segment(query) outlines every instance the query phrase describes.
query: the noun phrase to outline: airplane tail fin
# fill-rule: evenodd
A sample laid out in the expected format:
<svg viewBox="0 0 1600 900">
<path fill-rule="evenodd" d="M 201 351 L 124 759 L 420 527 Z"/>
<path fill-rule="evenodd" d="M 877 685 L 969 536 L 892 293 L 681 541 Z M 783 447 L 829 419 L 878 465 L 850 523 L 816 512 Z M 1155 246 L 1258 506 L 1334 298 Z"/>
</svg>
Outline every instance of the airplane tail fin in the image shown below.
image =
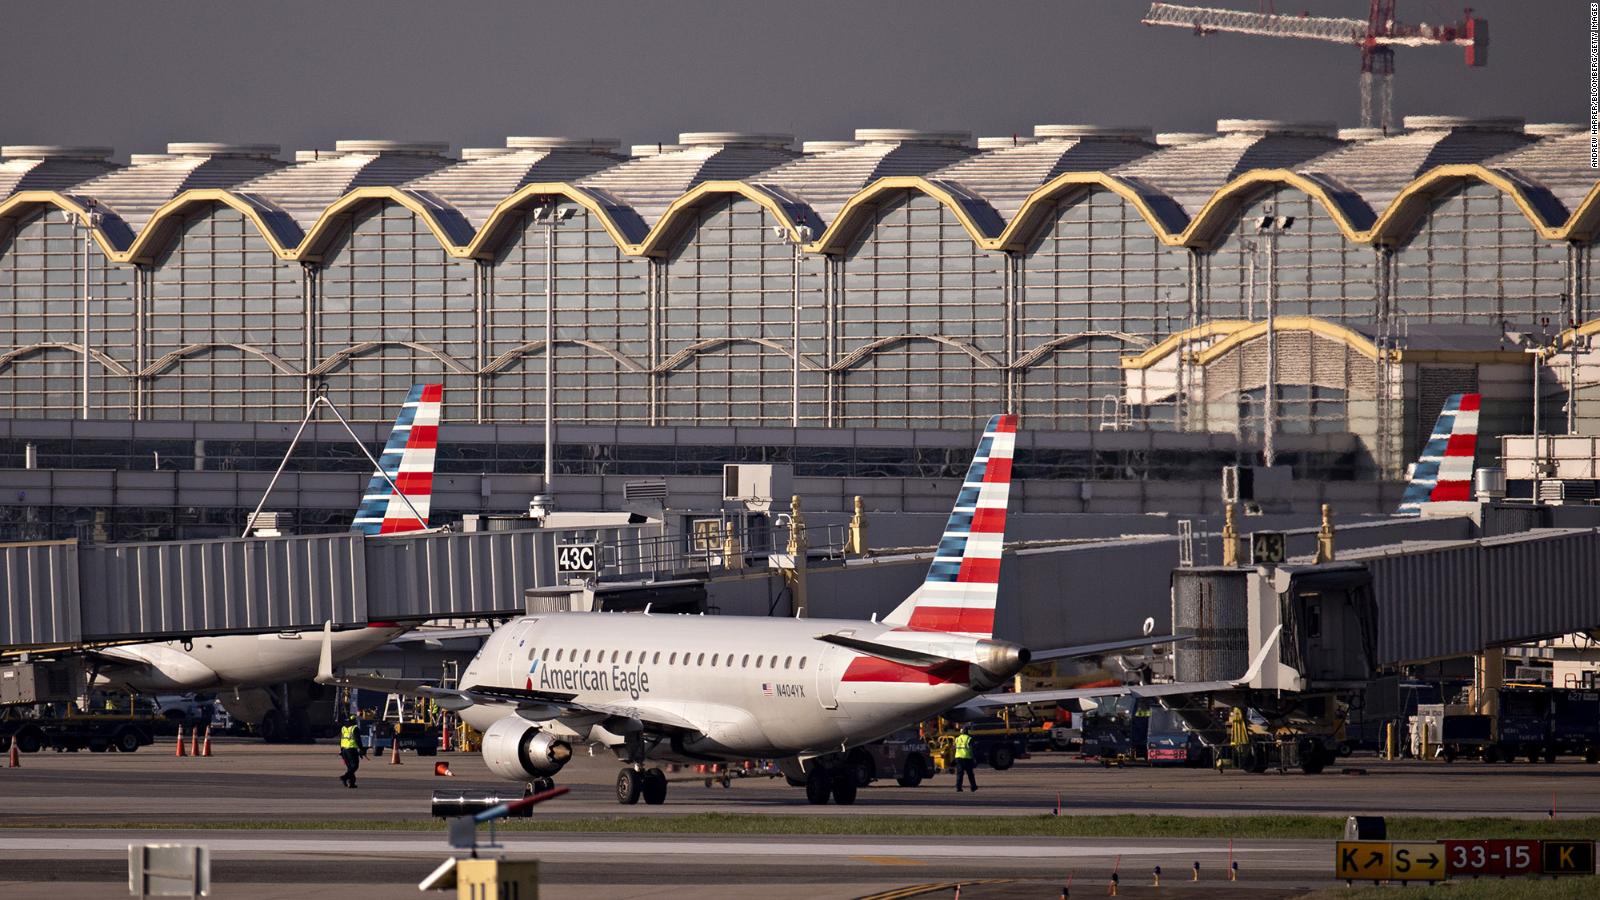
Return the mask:
<svg viewBox="0 0 1600 900">
<path fill-rule="evenodd" d="M 1459 393 L 1447 398 L 1430 438 L 1414 467 L 1411 479 L 1397 511 L 1399 515 L 1420 515 L 1422 504 L 1431 502 L 1466 501 L 1472 498 L 1472 480 L 1478 433 L 1481 393 Z"/>
<path fill-rule="evenodd" d="M 887 624 L 934 631 L 950 632 L 992 638 L 1018 416 L 1006 414 L 991 417 L 956 500 L 924 583 L 882 621 Z"/>
<path fill-rule="evenodd" d="M 381 472 L 374 472 L 351 527 L 368 535 L 407 533 L 426 529 L 431 501 L 437 431 L 441 416 L 442 384 L 420 384 L 412 387 L 400 412 L 379 461 Z M 395 494 L 396 486 L 404 497 Z"/>
</svg>

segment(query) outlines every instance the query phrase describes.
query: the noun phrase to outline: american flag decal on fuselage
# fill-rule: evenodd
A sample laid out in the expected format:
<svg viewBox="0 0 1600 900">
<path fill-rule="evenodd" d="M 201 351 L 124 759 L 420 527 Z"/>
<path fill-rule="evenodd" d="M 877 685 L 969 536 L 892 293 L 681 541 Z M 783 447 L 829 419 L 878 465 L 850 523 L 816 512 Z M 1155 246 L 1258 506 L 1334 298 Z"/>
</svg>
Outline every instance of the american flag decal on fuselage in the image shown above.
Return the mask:
<svg viewBox="0 0 1600 900">
<path fill-rule="evenodd" d="M 883 621 L 921 630 L 955 633 L 984 638 L 992 638 L 1018 416 L 998 414 L 989 420 L 939 543 L 924 582 L 907 602 Z"/>
<path fill-rule="evenodd" d="M 1424 503 L 1471 500 L 1473 471 L 1478 433 L 1481 395 L 1477 393 L 1452 394 L 1445 402 L 1430 438 L 1414 467 L 1412 476 L 1396 514 L 1418 516 Z"/>
<path fill-rule="evenodd" d="M 424 384 L 412 386 L 379 461 L 381 472 L 374 472 L 352 525 L 353 529 L 369 535 L 403 533 L 426 530 L 430 507 L 438 428 L 441 416 L 442 384 Z M 404 500 L 391 488 L 390 479 L 404 496 Z"/>
</svg>

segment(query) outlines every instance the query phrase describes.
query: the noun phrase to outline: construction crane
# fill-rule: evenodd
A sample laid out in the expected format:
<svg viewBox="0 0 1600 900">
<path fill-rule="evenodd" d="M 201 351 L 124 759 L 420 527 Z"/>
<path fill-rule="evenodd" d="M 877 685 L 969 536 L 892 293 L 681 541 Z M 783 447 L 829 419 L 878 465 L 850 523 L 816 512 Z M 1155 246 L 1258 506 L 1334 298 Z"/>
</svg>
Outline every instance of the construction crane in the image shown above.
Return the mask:
<svg viewBox="0 0 1600 900">
<path fill-rule="evenodd" d="M 1374 87 L 1379 91 L 1380 123 L 1386 132 L 1392 125 L 1394 48 L 1451 45 L 1463 47 L 1467 66 L 1480 67 L 1487 64 L 1488 22 L 1466 10 L 1462 21 L 1447 25 L 1405 25 L 1395 19 L 1396 0 L 1371 0 L 1368 20 L 1281 14 L 1153 3 L 1142 24 L 1186 27 L 1201 35 L 1220 32 L 1317 40 L 1358 46 L 1361 53 L 1360 97 L 1362 127 L 1372 127 Z"/>
</svg>

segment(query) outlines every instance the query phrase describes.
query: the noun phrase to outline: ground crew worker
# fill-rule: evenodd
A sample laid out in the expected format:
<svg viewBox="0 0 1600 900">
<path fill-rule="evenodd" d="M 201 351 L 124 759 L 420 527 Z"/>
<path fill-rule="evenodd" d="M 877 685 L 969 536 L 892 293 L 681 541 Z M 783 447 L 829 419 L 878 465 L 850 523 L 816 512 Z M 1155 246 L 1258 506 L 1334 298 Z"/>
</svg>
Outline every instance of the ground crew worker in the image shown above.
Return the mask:
<svg viewBox="0 0 1600 900">
<path fill-rule="evenodd" d="M 346 771 L 340 778 L 347 788 L 356 789 L 356 773 L 361 759 L 361 743 L 357 721 L 353 716 L 346 718 L 340 730 L 340 755 L 346 766 Z"/>
<path fill-rule="evenodd" d="M 954 742 L 954 756 L 956 764 L 956 792 L 962 792 L 962 780 L 965 775 L 974 793 L 978 789 L 975 778 L 975 768 L 976 764 L 972 748 L 973 739 L 971 735 L 971 725 L 964 725 Z"/>
</svg>

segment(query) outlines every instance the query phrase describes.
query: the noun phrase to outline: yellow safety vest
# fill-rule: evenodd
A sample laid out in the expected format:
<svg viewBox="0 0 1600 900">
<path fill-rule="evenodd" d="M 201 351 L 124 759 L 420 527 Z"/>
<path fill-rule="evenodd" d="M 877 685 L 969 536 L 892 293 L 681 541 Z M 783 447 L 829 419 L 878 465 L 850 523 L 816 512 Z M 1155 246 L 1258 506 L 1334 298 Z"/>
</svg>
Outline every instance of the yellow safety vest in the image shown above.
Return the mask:
<svg viewBox="0 0 1600 900">
<path fill-rule="evenodd" d="M 961 734 L 956 737 L 954 744 L 956 759 L 969 759 L 973 758 L 971 747 L 973 738 L 967 734 Z"/>
<path fill-rule="evenodd" d="M 340 734 L 340 749 L 359 749 L 358 732 L 358 726 L 342 726 Z"/>
</svg>

